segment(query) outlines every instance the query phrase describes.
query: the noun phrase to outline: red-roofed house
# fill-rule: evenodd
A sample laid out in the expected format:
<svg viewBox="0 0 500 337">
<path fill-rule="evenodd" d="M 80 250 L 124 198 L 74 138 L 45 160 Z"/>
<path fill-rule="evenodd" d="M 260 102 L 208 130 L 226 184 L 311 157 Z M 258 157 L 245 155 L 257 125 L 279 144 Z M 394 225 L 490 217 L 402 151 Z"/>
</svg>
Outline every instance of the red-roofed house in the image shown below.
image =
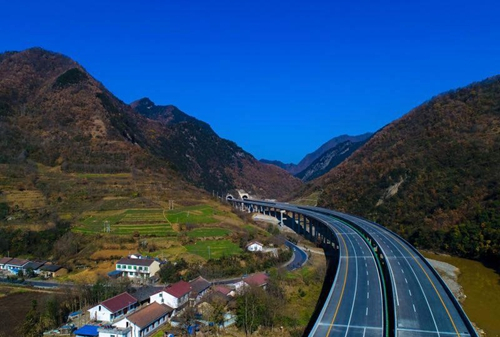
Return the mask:
<svg viewBox="0 0 500 337">
<path fill-rule="evenodd" d="M 238 282 L 234 284 L 234 286 L 237 291 L 241 291 L 246 287 L 250 285 L 261 287 L 265 289 L 267 285 L 268 281 L 268 275 L 264 273 L 257 273 L 243 279 L 243 280 Z"/>
<path fill-rule="evenodd" d="M 13 259 L 9 257 L 4 257 L 0 259 L 0 270 L 7 269 L 6 266 L 7 263 Z"/>
<path fill-rule="evenodd" d="M 99 304 L 88 310 L 90 313 L 90 318 L 93 320 L 111 322 L 117 318 L 128 313 L 129 312 L 135 310 L 138 305 L 137 299 L 128 293 L 125 292 L 123 293 L 104 301 Z"/>
<path fill-rule="evenodd" d="M 176 309 L 182 306 L 188 301 L 189 295 L 192 289 L 191 285 L 185 281 L 180 281 L 170 285 L 150 297 L 150 303 L 156 302 L 160 304 L 165 304 L 172 308 Z"/>
</svg>

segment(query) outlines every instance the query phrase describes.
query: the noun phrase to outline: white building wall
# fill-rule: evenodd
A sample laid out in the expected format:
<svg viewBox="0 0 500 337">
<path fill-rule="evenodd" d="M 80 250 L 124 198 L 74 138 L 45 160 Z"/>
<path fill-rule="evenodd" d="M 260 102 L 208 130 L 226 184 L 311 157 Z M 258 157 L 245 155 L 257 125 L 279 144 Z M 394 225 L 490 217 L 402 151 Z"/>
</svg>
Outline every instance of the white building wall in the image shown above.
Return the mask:
<svg viewBox="0 0 500 337">
<path fill-rule="evenodd" d="M 110 317 L 112 313 L 102 305 L 98 305 L 88 310 L 90 314 L 90 319 L 93 320 L 105 321 L 107 322 L 111 321 L 111 317 Z"/>
<path fill-rule="evenodd" d="M 247 247 L 248 252 L 249 251 L 253 251 L 251 252 L 257 251 L 261 251 L 263 250 L 263 246 L 255 243 L 252 244 Z"/>
<path fill-rule="evenodd" d="M 159 303 L 160 304 L 164 304 L 174 309 L 178 308 L 180 306 L 179 299 L 163 291 L 160 292 L 151 296 L 150 297 L 150 303 L 155 302 Z"/>
</svg>

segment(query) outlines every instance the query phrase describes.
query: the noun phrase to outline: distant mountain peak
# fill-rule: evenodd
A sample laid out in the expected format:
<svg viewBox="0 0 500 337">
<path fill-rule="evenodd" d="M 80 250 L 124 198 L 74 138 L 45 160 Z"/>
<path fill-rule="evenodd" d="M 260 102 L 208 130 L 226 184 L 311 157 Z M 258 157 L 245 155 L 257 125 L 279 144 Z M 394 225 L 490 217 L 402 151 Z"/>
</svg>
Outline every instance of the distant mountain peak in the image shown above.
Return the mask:
<svg viewBox="0 0 500 337">
<path fill-rule="evenodd" d="M 130 104 L 132 108 L 136 109 L 136 107 L 142 107 L 150 109 L 156 106 L 154 102 L 149 98 L 147 97 L 145 97 L 135 101 Z"/>
</svg>

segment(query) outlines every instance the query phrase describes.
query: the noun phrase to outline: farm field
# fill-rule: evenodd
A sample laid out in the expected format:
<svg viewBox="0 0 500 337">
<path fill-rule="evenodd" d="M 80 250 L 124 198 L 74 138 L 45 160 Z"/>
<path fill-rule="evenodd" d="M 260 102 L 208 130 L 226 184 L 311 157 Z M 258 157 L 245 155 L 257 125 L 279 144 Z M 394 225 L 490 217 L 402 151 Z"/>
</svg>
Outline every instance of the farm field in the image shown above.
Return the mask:
<svg viewBox="0 0 500 337">
<path fill-rule="evenodd" d="M 186 245 L 185 247 L 189 253 L 195 254 L 200 256 L 206 259 L 213 258 L 219 258 L 225 255 L 234 255 L 239 254 L 243 251 L 238 245 L 228 240 L 207 240 L 205 241 L 200 241 L 190 245 Z"/>
<path fill-rule="evenodd" d="M 222 237 L 230 234 L 231 232 L 230 230 L 222 228 L 197 228 L 187 232 L 187 236 L 192 238 L 211 237 Z"/>
<path fill-rule="evenodd" d="M 161 209 L 131 209 L 112 211 L 94 212 L 85 216 L 80 220 L 80 224 L 72 230 L 83 233 L 92 234 L 105 231 L 105 223 L 109 223 L 110 229 L 110 233 L 120 235 L 131 235 L 137 233 L 141 235 L 168 236 L 176 237 L 177 233 L 172 227 L 172 223 L 179 223 L 208 224 L 218 222 L 213 216 L 217 213 L 212 207 L 205 205 L 196 205 L 169 211 L 165 211 Z M 211 236 L 222 236 L 227 234 L 221 229 L 211 229 L 214 235 Z M 206 236 L 203 232 L 195 232 L 193 237 L 199 237 Z"/>
</svg>

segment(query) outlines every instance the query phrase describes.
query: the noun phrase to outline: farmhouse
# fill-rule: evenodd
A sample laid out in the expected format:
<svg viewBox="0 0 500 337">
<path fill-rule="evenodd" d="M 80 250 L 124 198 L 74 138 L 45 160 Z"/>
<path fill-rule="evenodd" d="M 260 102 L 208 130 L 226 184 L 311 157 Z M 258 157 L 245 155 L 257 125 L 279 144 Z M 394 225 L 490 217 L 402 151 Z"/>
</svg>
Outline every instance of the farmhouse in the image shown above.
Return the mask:
<svg viewBox="0 0 500 337">
<path fill-rule="evenodd" d="M 13 259 L 9 257 L 4 257 L 0 259 L 0 270 L 4 270 L 7 269 L 5 265 L 11 260 Z"/>
<path fill-rule="evenodd" d="M 189 283 L 192 289 L 190 297 L 196 302 L 200 300 L 203 295 L 207 293 L 211 285 L 211 283 L 202 277 L 200 276 L 189 282 Z"/>
<path fill-rule="evenodd" d="M 126 276 L 130 278 L 134 278 L 147 279 L 153 277 L 160 269 L 160 264 L 157 260 L 148 258 L 143 258 L 142 256 L 138 258 L 129 257 L 120 259 L 116 265 L 116 270 L 122 272 L 122 276 Z"/>
<path fill-rule="evenodd" d="M 9 271 L 10 273 L 15 274 L 22 270 L 23 266 L 24 266 L 30 262 L 27 260 L 15 258 L 14 258 L 5 263 L 4 268 L 5 269 Z"/>
<path fill-rule="evenodd" d="M 252 241 L 246 245 L 246 249 L 249 251 L 254 252 L 258 251 L 262 251 L 264 246 L 263 244 L 257 241 Z"/>
<path fill-rule="evenodd" d="M 41 271 L 40 267 L 44 266 L 45 262 L 40 262 L 32 261 L 23 266 L 23 270 L 26 272 L 31 271 L 35 274 L 39 275 Z"/>
<path fill-rule="evenodd" d="M 131 328 L 132 336 L 146 336 L 163 324 L 167 321 L 169 314 L 174 310 L 168 306 L 154 302 L 149 305 L 137 311 L 116 323 L 115 326 L 119 328 Z"/>
<path fill-rule="evenodd" d="M 68 271 L 67 270 L 67 269 L 57 265 L 47 265 L 49 264 L 42 266 L 40 269 L 40 274 L 45 277 L 49 278 L 53 278 L 59 276 L 66 275 Z"/>
<path fill-rule="evenodd" d="M 245 287 L 247 287 L 251 285 L 257 286 L 266 289 L 266 288 L 268 281 L 268 275 L 264 273 L 257 273 L 247 277 L 240 281 L 234 284 L 235 289 L 238 291 L 242 291 Z"/>
<path fill-rule="evenodd" d="M 192 289 L 191 285 L 185 281 L 180 281 L 166 287 L 157 293 L 152 295 L 150 298 L 151 303 L 155 302 L 161 304 L 165 304 L 174 309 L 178 308 L 185 304 L 188 300 L 189 294 Z"/>
<path fill-rule="evenodd" d="M 125 292 L 123 293 L 104 301 L 88 310 L 90 314 L 90 318 L 93 320 L 100 321 L 111 322 L 117 318 L 128 313 L 129 312 L 135 310 L 138 305 L 137 299 Z"/>
</svg>

